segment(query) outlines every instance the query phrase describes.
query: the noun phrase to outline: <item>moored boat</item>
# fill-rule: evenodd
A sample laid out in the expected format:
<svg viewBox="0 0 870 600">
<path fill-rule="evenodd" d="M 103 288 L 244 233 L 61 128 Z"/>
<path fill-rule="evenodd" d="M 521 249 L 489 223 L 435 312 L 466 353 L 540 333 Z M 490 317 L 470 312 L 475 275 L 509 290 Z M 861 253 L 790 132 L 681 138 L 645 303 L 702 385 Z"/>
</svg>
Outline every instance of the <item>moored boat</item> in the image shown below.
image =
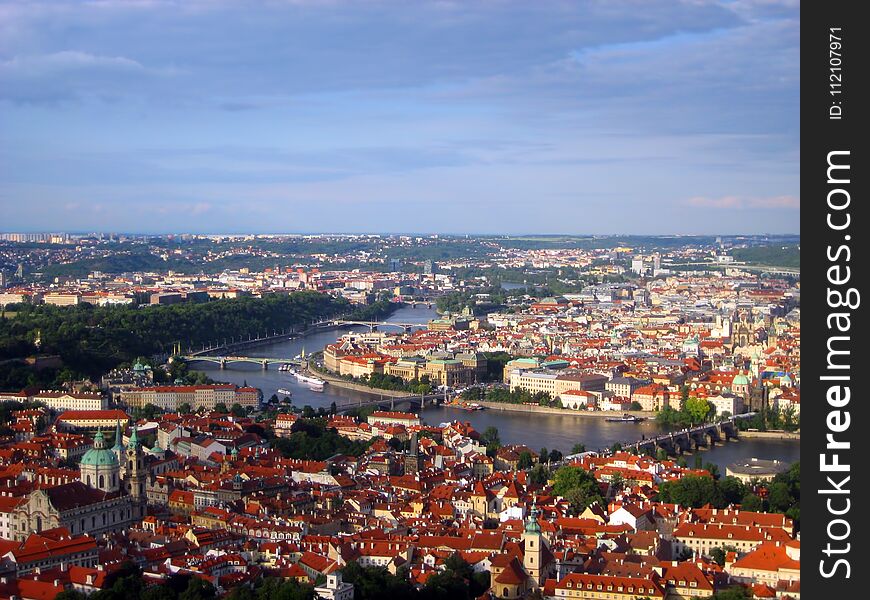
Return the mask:
<svg viewBox="0 0 870 600">
<path fill-rule="evenodd" d="M 627 414 L 625 414 L 621 417 L 609 417 L 605 418 L 605 421 L 610 422 L 622 422 L 631 423 L 640 422 L 645 420 L 645 418 Z"/>
</svg>

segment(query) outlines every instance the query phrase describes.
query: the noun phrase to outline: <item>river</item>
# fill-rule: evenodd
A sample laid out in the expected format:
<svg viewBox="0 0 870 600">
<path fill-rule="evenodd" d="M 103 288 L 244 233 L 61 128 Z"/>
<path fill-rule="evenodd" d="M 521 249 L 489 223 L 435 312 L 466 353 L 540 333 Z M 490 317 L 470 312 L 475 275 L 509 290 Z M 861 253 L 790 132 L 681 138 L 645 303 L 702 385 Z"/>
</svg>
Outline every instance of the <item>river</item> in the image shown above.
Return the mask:
<svg viewBox="0 0 870 600">
<path fill-rule="evenodd" d="M 652 421 L 640 423 L 608 423 L 601 419 L 573 415 L 523 414 L 491 410 L 470 412 L 450 407 L 430 407 L 423 410 L 422 416 L 429 425 L 456 420 L 469 422 L 480 432 L 491 426 L 498 428 L 502 444 L 524 444 L 537 451 L 543 447 L 569 453 L 576 443 L 581 442 L 589 449 L 609 447 L 615 442 L 628 442 L 651 436 L 664 430 L 661 426 Z M 341 404 L 345 398 L 357 399 L 370 395 L 327 385 L 323 393 L 314 392 L 273 368 L 267 371 L 254 364 L 237 363 L 222 372 L 216 364 L 196 362 L 195 367 L 216 380 L 254 386 L 263 390 L 264 397 L 268 398 L 280 388 L 291 389 L 294 406 L 328 407 L 334 401 Z M 744 439 L 738 442 L 730 442 L 701 453 L 703 461 L 718 464 L 723 475 L 726 464 L 753 457 L 794 462 L 799 460 L 799 441 L 772 439 Z M 346 331 L 363 330 L 365 327 L 348 327 L 341 330 L 331 330 L 310 335 L 304 338 L 245 350 L 247 355 L 262 357 L 294 357 L 304 349 L 308 353 L 319 351 Z M 419 306 L 415 308 L 402 307 L 388 318 L 387 322 L 424 324 L 438 315 L 434 309 Z M 694 458 L 688 455 L 689 466 L 693 465 Z"/>
</svg>

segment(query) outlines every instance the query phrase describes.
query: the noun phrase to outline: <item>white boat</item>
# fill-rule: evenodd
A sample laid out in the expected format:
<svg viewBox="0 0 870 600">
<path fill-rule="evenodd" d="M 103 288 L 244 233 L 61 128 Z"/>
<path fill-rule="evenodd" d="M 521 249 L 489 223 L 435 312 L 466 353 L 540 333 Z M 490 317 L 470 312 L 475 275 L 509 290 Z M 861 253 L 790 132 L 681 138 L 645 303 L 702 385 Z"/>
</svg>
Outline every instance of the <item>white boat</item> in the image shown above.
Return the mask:
<svg viewBox="0 0 870 600">
<path fill-rule="evenodd" d="M 288 389 L 284 388 L 278 388 L 276 393 L 282 394 L 285 396 L 292 396 L 292 391 Z"/>
<path fill-rule="evenodd" d="M 313 391 L 323 391 L 326 383 L 324 380 L 314 377 L 306 375 L 298 371 L 292 370 L 290 372 L 297 382 L 306 386 Z"/>
</svg>

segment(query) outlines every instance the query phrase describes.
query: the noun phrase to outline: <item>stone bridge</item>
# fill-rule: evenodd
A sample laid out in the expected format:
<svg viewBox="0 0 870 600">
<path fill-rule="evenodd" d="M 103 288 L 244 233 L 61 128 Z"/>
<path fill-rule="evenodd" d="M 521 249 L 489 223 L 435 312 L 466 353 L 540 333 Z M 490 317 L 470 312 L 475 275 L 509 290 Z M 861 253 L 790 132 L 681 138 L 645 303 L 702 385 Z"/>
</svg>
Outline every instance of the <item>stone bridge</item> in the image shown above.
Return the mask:
<svg viewBox="0 0 870 600">
<path fill-rule="evenodd" d="M 670 455 L 676 455 L 710 448 L 716 444 L 738 439 L 737 420 L 741 419 L 750 418 L 757 413 L 740 414 L 716 423 L 705 424 L 648 438 L 623 446 L 623 450 L 630 451 L 635 450 L 640 454 L 649 449 L 654 452 L 660 448 L 666 451 Z"/>
</svg>

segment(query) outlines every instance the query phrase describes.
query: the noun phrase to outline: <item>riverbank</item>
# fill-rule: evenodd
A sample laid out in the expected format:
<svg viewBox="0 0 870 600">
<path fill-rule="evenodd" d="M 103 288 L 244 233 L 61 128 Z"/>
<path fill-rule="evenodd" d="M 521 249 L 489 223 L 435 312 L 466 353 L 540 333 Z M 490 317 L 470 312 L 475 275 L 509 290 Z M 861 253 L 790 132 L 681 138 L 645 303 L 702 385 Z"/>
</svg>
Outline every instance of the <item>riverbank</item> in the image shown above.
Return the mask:
<svg viewBox="0 0 870 600">
<path fill-rule="evenodd" d="M 347 325 L 339 324 L 331 324 L 332 321 L 347 320 L 357 320 L 353 314 L 334 316 L 325 321 L 326 324 L 315 324 L 301 331 L 297 331 L 293 328 L 280 334 L 235 342 L 205 349 L 191 353 L 192 356 L 207 356 L 219 353 L 226 354 L 239 350 L 274 345 L 308 337 L 308 336 L 324 332 L 347 328 Z M 390 302 L 389 311 L 378 319 L 386 319 L 407 304 L 399 302 L 395 303 Z"/>
<path fill-rule="evenodd" d="M 366 385 L 352 382 L 337 376 L 328 373 L 322 370 L 312 369 L 308 370 L 314 375 L 328 382 L 332 386 L 350 390 L 388 397 L 406 397 L 411 395 L 408 391 L 390 390 L 370 387 Z"/>
<path fill-rule="evenodd" d="M 514 404 L 498 402 L 484 401 L 477 401 L 475 402 L 488 409 L 502 411 L 551 415 L 572 416 L 594 418 L 599 419 L 611 417 L 618 417 L 624 414 L 617 411 L 577 411 L 573 410 L 522 404 Z M 654 420 L 656 413 L 651 411 L 631 411 L 627 414 Z"/>
<path fill-rule="evenodd" d="M 800 432 L 770 431 L 739 431 L 739 438 L 756 439 L 768 439 L 791 440 L 800 440 Z"/>
</svg>

